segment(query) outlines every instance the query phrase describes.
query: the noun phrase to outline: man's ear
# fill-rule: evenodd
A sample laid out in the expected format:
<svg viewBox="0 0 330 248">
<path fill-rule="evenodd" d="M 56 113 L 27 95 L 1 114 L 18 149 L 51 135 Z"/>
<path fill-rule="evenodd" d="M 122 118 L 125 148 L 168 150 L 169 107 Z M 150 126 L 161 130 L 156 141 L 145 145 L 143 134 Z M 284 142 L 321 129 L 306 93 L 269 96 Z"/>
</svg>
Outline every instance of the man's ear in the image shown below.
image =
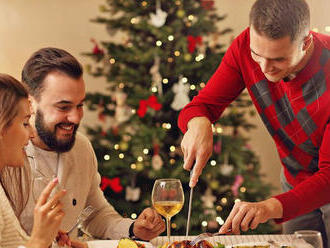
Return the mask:
<svg viewBox="0 0 330 248">
<path fill-rule="evenodd" d="M 28 99 L 30 107 L 30 110 L 31 114 L 35 114 L 37 106 L 36 105 L 36 101 L 34 97 L 30 95 L 29 95 Z"/>
<path fill-rule="evenodd" d="M 306 51 L 309 49 L 313 42 L 313 37 L 311 33 L 310 33 L 304 38 L 303 43 L 303 50 Z"/>
</svg>

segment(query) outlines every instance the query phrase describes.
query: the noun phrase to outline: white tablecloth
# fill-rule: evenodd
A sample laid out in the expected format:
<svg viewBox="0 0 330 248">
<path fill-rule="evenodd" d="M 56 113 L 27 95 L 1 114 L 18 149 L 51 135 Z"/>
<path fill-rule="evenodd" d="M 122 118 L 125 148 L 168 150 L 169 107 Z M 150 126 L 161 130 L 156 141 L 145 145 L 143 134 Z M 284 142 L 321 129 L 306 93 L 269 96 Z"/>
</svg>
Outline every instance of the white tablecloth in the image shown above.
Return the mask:
<svg viewBox="0 0 330 248">
<path fill-rule="evenodd" d="M 230 246 L 245 243 L 267 242 L 268 240 L 272 240 L 284 245 L 288 245 L 292 242 L 293 235 L 225 235 L 221 236 L 217 236 L 212 238 L 207 239 L 214 245 L 218 242 L 227 246 Z M 167 237 L 165 236 L 161 236 L 151 240 L 152 245 L 156 247 L 157 245 L 161 245 L 167 242 Z M 187 239 L 185 236 L 171 236 L 171 242 L 175 241 L 179 241 Z M 188 236 L 188 240 L 192 240 L 193 238 L 197 236 Z"/>
</svg>

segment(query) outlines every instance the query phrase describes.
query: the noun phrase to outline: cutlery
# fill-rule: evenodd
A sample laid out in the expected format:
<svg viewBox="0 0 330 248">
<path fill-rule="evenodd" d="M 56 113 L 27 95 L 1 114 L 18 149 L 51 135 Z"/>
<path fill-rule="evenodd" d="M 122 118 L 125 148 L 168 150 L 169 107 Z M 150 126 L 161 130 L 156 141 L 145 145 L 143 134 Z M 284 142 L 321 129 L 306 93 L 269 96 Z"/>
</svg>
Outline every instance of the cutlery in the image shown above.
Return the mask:
<svg viewBox="0 0 330 248">
<path fill-rule="evenodd" d="M 88 218 L 92 213 L 93 211 L 94 213 L 94 209 L 93 207 L 89 205 L 90 206 L 88 206 L 82 210 L 77 219 L 76 222 L 67 233 L 69 235 L 74 229 Z"/>
<path fill-rule="evenodd" d="M 192 204 L 193 191 L 193 187 L 191 187 L 190 190 L 189 204 L 188 209 L 188 216 L 187 220 L 186 233 L 186 237 L 188 237 L 190 225 L 191 210 Z M 190 179 L 191 179 L 193 172 L 193 167 L 190 172 Z"/>
<path fill-rule="evenodd" d="M 230 229 L 225 233 L 218 233 L 220 232 L 213 233 L 209 233 L 207 232 L 200 234 L 190 242 L 190 245 L 193 246 L 198 243 L 198 242 L 207 238 L 216 236 L 221 235 L 225 235 L 231 233 L 231 229 Z"/>
</svg>

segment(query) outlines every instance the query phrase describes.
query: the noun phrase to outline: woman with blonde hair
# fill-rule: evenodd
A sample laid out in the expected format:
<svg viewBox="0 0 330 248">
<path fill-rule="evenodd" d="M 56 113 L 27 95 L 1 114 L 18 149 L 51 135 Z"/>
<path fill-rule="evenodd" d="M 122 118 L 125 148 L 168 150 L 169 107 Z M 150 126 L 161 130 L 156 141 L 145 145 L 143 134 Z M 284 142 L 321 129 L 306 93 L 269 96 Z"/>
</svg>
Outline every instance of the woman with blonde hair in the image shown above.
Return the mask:
<svg viewBox="0 0 330 248">
<path fill-rule="evenodd" d="M 16 248 L 20 246 L 35 248 L 48 248 L 58 233 L 60 224 L 64 215 L 60 199 L 65 195 L 65 190 L 59 192 L 50 197 L 52 191 L 56 186 L 59 180 L 55 179 L 44 189 L 37 202 L 34 211 L 34 223 L 31 237 L 27 236 L 17 219 L 24 208 L 28 198 L 29 186 L 29 177 L 28 169 L 24 168 L 25 151 L 24 149 L 32 135 L 32 130 L 30 126 L 29 121 L 31 114 L 27 91 L 23 85 L 11 76 L 4 74 L 0 74 L 0 247 Z"/>
</svg>

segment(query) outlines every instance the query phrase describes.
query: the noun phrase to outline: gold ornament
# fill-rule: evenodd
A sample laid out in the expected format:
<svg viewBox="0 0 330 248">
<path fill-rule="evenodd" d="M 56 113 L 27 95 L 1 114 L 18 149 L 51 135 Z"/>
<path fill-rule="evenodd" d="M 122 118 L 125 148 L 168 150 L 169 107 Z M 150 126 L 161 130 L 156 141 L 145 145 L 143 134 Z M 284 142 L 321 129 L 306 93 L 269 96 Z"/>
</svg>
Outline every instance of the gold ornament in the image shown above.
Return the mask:
<svg viewBox="0 0 330 248">
<path fill-rule="evenodd" d="M 188 62 L 191 61 L 192 58 L 191 54 L 188 53 L 184 55 L 184 60 Z"/>
<path fill-rule="evenodd" d="M 121 150 L 123 151 L 127 151 L 128 147 L 128 143 L 123 141 L 122 142 L 121 141 L 119 145 Z"/>
<path fill-rule="evenodd" d="M 179 18 L 183 18 L 185 15 L 185 11 L 181 9 L 176 12 L 178 13 L 176 13 Z"/>
</svg>

